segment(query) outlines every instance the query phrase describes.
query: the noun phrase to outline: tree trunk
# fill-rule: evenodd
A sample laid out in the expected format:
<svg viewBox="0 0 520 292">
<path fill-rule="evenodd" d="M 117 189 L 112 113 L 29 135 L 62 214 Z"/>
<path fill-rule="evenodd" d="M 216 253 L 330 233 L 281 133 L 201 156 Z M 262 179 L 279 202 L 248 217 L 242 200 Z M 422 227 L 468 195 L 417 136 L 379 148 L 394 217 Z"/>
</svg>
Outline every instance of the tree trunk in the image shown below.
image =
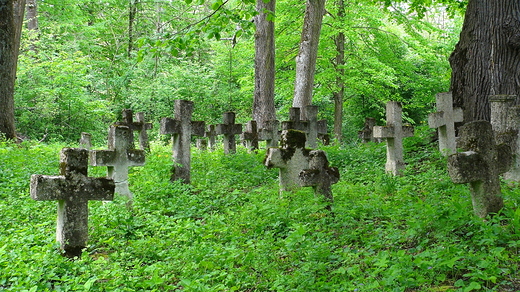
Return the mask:
<svg viewBox="0 0 520 292">
<path fill-rule="evenodd" d="M 494 1 L 470 0 L 467 7 L 465 18 L 459 41 L 450 57 L 450 64 L 452 68 L 451 87 L 455 106 L 463 107 L 464 117 L 464 123 L 477 120 L 485 120 L 490 121 L 490 114 L 489 95 L 508 94 L 518 94 L 520 89 L 520 33 L 520 2 L 516 0 L 498 0 Z"/>
<path fill-rule="evenodd" d="M 337 144 L 341 143 L 342 137 L 343 109 L 344 92 L 345 90 L 344 81 L 344 77 L 345 69 L 344 71 L 345 59 L 345 36 L 343 32 L 339 32 L 335 38 L 336 52 L 335 62 L 334 63 L 336 71 L 336 90 L 333 94 L 334 102 L 334 137 Z M 338 10 L 338 17 L 341 21 L 345 15 L 345 7 L 344 0 L 337 0 Z"/>
<path fill-rule="evenodd" d="M 267 16 L 274 16 L 275 10 L 275 0 L 271 0 L 267 3 L 262 0 L 257 0 L 257 4 L 256 8 L 259 14 L 256 16 L 254 21 L 256 26 L 255 39 L 255 84 L 253 108 L 253 118 L 257 123 L 257 127 L 260 129 L 265 127 L 265 122 L 276 119 L 274 100 L 275 76 L 275 51 L 274 28 L 274 22 Z"/>
<path fill-rule="evenodd" d="M 317 54 L 321 28 L 324 12 L 325 0 L 307 0 L 306 9 L 304 19 L 298 56 L 296 58 L 296 70 L 295 87 L 293 101 L 293 107 L 303 108 L 308 105 L 311 105 Z M 302 119 L 306 119 L 305 115 L 305 111 L 301 110 Z"/>
<path fill-rule="evenodd" d="M 14 88 L 16 73 L 17 60 L 20 43 L 21 27 L 23 23 L 23 15 L 25 4 L 25 0 L 6 0 L 0 2 L 0 84 L 3 84 L 0 87 L 0 133 L 5 134 L 5 138 L 10 139 L 16 139 L 14 119 Z"/>
<path fill-rule="evenodd" d="M 37 12 L 37 4 L 36 0 L 27 0 L 27 6 L 26 4 L 27 14 L 26 12 L 27 26 L 28 30 L 33 30 L 35 31 L 39 29 L 38 23 Z"/>
<path fill-rule="evenodd" d="M 128 46 L 127 55 L 129 59 L 131 57 L 131 53 L 133 49 L 134 25 L 135 19 L 137 12 L 137 5 L 139 1 L 140 0 L 130 0 L 129 3 L 129 12 L 128 33 Z"/>
</svg>

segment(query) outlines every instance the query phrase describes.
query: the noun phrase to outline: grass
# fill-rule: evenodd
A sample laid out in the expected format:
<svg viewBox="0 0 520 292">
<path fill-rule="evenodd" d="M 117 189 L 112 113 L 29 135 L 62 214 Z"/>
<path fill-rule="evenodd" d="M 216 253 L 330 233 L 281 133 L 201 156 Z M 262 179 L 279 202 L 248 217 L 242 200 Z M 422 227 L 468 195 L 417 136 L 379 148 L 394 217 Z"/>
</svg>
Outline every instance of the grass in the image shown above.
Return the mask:
<svg viewBox="0 0 520 292">
<path fill-rule="evenodd" d="M 407 168 L 404 177 L 391 177 L 384 173 L 385 146 L 374 144 L 325 147 L 332 165 L 340 168 L 342 179 L 333 188 L 335 199 L 332 213 L 325 209 L 327 202 L 315 197 L 310 187 L 291 193 L 278 194 L 277 169 L 267 170 L 262 164 L 265 151 L 250 155 L 240 146 L 237 154 L 225 156 L 221 148 L 214 152 L 192 151 L 192 186 L 169 182 L 171 163 L 170 146 L 155 143 L 144 167 L 131 168 L 130 187 L 135 197 L 133 208 L 127 209 L 125 200 L 118 195 L 113 203 L 90 202 L 89 245 L 79 260 L 68 260 L 60 255 L 55 239 L 56 203 L 31 201 L 29 194 L 30 174 L 58 174 L 58 152 L 66 145 L 26 143 L 19 145 L 0 143 L 0 223 L 3 229 L 0 233 L 0 290 L 15 291 L 407 291 L 519 291 L 520 197 L 517 185 L 502 184 L 506 206 L 501 214 L 482 220 L 472 214 L 471 199 L 467 186 L 452 184 L 445 170 L 446 160 L 435 151 L 436 146 L 417 137 L 405 139 Z M 106 169 L 101 167 L 90 167 L 91 176 L 103 176 Z"/>
</svg>

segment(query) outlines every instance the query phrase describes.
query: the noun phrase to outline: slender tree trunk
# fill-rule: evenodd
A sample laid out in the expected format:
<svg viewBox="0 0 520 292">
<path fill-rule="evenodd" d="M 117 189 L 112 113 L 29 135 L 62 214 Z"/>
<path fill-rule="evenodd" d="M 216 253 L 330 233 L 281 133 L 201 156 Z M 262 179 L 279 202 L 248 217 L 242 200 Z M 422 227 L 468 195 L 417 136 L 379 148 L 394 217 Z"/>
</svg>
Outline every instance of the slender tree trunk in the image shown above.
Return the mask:
<svg viewBox="0 0 520 292">
<path fill-rule="evenodd" d="M 299 52 L 296 58 L 296 70 L 295 87 L 293 101 L 293 107 L 297 107 L 302 108 L 312 103 L 312 96 L 316 63 L 319 40 L 323 17 L 324 14 L 325 0 L 307 0 L 304 22 L 302 30 Z M 301 110 L 302 119 L 306 119 L 305 115 L 305 111 Z"/>
<path fill-rule="evenodd" d="M 506 94 L 519 94 L 520 86 L 520 38 L 520 2 L 516 0 L 498 0 L 494 1 L 476 0 L 470 0 L 467 7 L 464 23 L 458 44 L 450 57 L 450 63 L 452 68 L 451 87 L 455 105 L 463 108 L 465 123 L 476 120 L 490 120 L 490 114 L 489 95 Z"/>
<path fill-rule="evenodd" d="M 35 31 L 39 29 L 37 14 L 37 4 L 36 0 L 27 0 L 26 10 L 27 10 L 26 16 L 27 22 L 27 29 L 29 30 L 33 30 Z"/>
<path fill-rule="evenodd" d="M 335 38 L 336 52 L 335 62 L 336 72 L 336 85 L 337 91 L 333 92 L 334 104 L 334 137 L 337 144 L 341 143 L 342 137 L 343 109 L 344 92 L 345 90 L 344 81 L 344 77 L 345 69 L 344 71 L 345 59 L 345 36 L 343 32 L 339 32 Z M 345 15 L 345 7 L 344 0 L 337 0 L 338 10 L 338 17 L 340 21 L 342 20 Z"/>
<path fill-rule="evenodd" d="M 130 0 L 129 3 L 129 12 L 128 33 L 128 46 L 127 55 L 129 59 L 131 57 L 131 53 L 133 49 L 134 27 L 135 19 L 137 12 L 137 5 L 139 1 L 140 0 Z"/>
<path fill-rule="evenodd" d="M 20 45 L 21 27 L 23 23 L 23 15 L 25 4 L 25 0 L 4 0 L 0 2 L 0 94 L 0 133 L 5 134 L 5 138 L 12 139 L 16 138 L 14 119 L 14 86 L 15 82 L 18 53 Z"/>
<path fill-rule="evenodd" d="M 276 119 L 274 100 L 275 76 L 275 56 L 274 21 L 268 16 L 274 16 L 276 1 L 271 0 L 267 3 L 262 0 L 257 0 L 257 4 L 256 8 L 259 14 L 255 18 L 256 29 L 255 36 L 255 84 L 253 108 L 253 119 L 256 120 L 259 129 L 266 127 L 264 122 Z"/>
</svg>

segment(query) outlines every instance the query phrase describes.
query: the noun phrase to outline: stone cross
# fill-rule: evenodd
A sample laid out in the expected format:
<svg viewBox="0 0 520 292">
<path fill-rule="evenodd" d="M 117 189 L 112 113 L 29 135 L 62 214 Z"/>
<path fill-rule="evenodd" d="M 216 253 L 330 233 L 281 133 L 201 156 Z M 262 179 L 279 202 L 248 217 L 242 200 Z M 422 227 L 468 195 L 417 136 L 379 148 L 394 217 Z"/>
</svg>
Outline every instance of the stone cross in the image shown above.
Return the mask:
<svg viewBox="0 0 520 292">
<path fill-rule="evenodd" d="M 277 148 L 268 148 L 264 162 L 264 165 L 270 168 L 279 168 L 280 192 L 285 191 L 291 191 L 300 188 L 299 175 L 302 170 L 309 168 L 309 154 L 310 150 L 305 149 L 305 133 L 301 131 L 291 130 L 283 130 L 281 137 L 281 147 Z"/>
<path fill-rule="evenodd" d="M 133 120 L 133 111 L 130 109 L 123 109 L 122 114 L 122 122 L 116 122 L 115 124 L 129 127 L 133 131 L 138 132 L 139 136 L 139 147 L 141 150 L 150 151 L 148 139 L 147 130 L 152 129 L 153 125 L 152 123 L 145 123 L 144 112 L 139 112 L 135 114 L 136 118 L 135 123 Z"/>
<path fill-rule="evenodd" d="M 445 156 L 450 155 L 456 152 L 455 127 L 455 123 L 463 121 L 463 112 L 461 108 L 453 108 L 453 100 L 451 92 L 446 92 L 436 94 L 436 105 L 438 112 L 432 113 L 429 114 L 428 120 L 429 128 L 438 128 L 439 146 L 440 152 Z"/>
<path fill-rule="evenodd" d="M 509 146 L 504 144 L 496 145 L 491 124 L 486 121 L 474 121 L 466 124 L 460 128 L 460 136 L 459 147 L 466 151 L 450 155 L 448 159 L 448 171 L 452 181 L 457 184 L 469 183 L 472 196 L 473 209 L 476 215 L 482 218 L 486 217 L 489 213 L 497 213 L 503 206 L 503 200 L 501 194 L 499 175 L 505 172 L 509 168 L 511 161 L 511 150 Z"/>
<path fill-rule="evenodd" d="M 191 181 L 191 174 L 190 170 L 191 166 L 191 149 L 190 144 L 191 140 L 191 136 L 204 136 L 205 123 L 202 121 L 191 121 L 193 110 L 193 102 L 185 100 L 175 100 L 174 113 L 176 119 L 166 118 L 162 118 L 161 123 L 160 134 L 172 134 L 172 139 L 173 159 L 174 163 L 170 180 L 173 181 L 180 179 L 185 183 L 189 184 Z"/>
<path fill-rule="evenodd" d="M 358 131 L 358 136 L 361 140 L 363 143 L 374 142 L 379 142 L 378 139 L 374 138 L 373 135 L 373 129 L 376 124 L 376 119 L 371 117 L 366 117 L 365 119 L 364 126 L 362 130 Z"/>
<path fill-rule="evenodd" d="M 36 175 L 31 175 L 30 192 L 31 198 L 38 201 L 51 200 L 58 200 L 58 209 L 56 239 L 60 244 L 60 248 L 64 251 L 64 255 L 68 257 L 80 256 L 87 244 L 88 236 L 88 200 L 101 200 L 106 201 L 113 200 L 115 186 L 112 179 L 104 178 L 92 178 L 87 176 L 88 164 L 88 150 L 79 148 L 64 148 L 60 153 L 60 176 Z"/>
<path fill-rule="evenodd" d="M 320 139 L 324 145 L 329 145 L 330 141 L 330 137 L 328 133 L 327 122 L 327 120 L 319 120 L 317 123 L 318 139 Z"/>
<path fill-rule="evenodd" d="M 500 144 L 504 143 L 510 146 L 513 153 L 512 158 L 512 167 L 504 175 L 505 180 L 520 181 L 520 154 L 519 141 L 520 137 L 519 133 L 520 127 L 520 106 L 513 106 L 517 96 L 515 95 L 492 95 L 489 97 L 491 112 L 491 123 L 493 128 L 496 144 Z"/>
<path fill-rule="evenodd" d="M 208 138 L 208 147 L 211 149 L 209 150 L 214 150 L 216 145 L 216 139 L 217 133 L 215 129 L 215 125 L 208 125 L 206 130 L 204 136 Z"/>
<path fill-rule="evenodd" d="M 267 148 L 274 147 L 278 147 L 278 142 L 280 137 L 279 130 L 279 124 L 280 124 L 278 120 L 270 120 L 264 122 L 264 127 L 259 130 L 259 141 L 266 141 L 266 146 Z"/>
<path fill-rule="evenodd" d="M 387 126 L 374 126 L 373 133 L 374 138 L 386 138 L 387 142 L 387 161 L 385 167 L 386 171 L 395 175 L 400 175 L 405 167 L 405 164 L 403 158 L 403 150 L 402 139 L 405 137 L 409 137 L 413 136 L 414 130 L 412 126 L 402 126 L 402 108 L 400 102 L 389 101 L 386 106 L 386 110 Z"/>
<path fill-rule="evenodd" d="M 338 168 L 334 167 L 329 167 L 329 163 L 325 152 L 321 150 L 314 150 L 309 153 L 310 162 L 309 160 L 309 169 L 302 170 L 299 175 L 300 183 L 301 187 L 313 187 L 315 194 L 324 196 L 327 201 L 331 204 L 333 203 L 333 196 L 331 186 L 339 181 L 340 176 Z"/>
<path fill-rule="evenodd" d="M 108 170 L 108 176 L 114 180 L 116 187 L 115 192 L 126 197 L 131 201 L 133 196 L 129 189 L 128 179 L 129 167 L 145 165 L 145 151 L 134 149 L 133 140 L 133 133 L 127 126 L 117 125 L 112 125 L 110 128 L 108 138 L 108 150 L 98 150 L 90 151 L 90 164 L 93 166 L 107 166 Z"/>
<path fill-rule="evenodd" d="M 89 150 L 92 146 L 91 139 L 91 135 L 90 133 L 82 132 L 81 135 L 79 142 L 79 148 L 81 148 Z"/>
<path fill-rule="evenodd" d="M 300 108 L 295 107 L 291 107 L 289 110 L 289 120 L 287 121 L 283 121 L 282 124 L 282 131 L 285 130 L 296 130 L 301 131 L 307 134 L 309 127 L 308 121 L 304 121 L 300 119 L 301 113 L 301 112 Z"/>
<path fill-rule="evenodd" d="M 236 148 L 235 135 L 242 134 L 242 124 L 235 124 L 235 112 L 227 112 L 223 114 L 223 123 L 216 125 L 216 131 L 218 135 L 224 135 L 224 154 L 231 154 L 236 152 Z"/>
<path fill-rule="evenodd" d="M 258 141 L 259 141 L 259 137 L 257 128 L 257 124 L 255 120 L 252 120 L 247 123 L 245 127 L 245 131 L 241 134 L 241 138 L 246 148 L 250 151 L 254 151 L 258 150 L 259 146 Z"/>
<path fill-rule="evenodd" d="M 307 118 L 306 147 L 312 149 L 317 148 L 318 128 L 318 121 L 317 117 L 318 113 L 318 106 L 313 105 L 309 105 L 305 107 L 304 108 L 305 115 Z"/>
</svg>

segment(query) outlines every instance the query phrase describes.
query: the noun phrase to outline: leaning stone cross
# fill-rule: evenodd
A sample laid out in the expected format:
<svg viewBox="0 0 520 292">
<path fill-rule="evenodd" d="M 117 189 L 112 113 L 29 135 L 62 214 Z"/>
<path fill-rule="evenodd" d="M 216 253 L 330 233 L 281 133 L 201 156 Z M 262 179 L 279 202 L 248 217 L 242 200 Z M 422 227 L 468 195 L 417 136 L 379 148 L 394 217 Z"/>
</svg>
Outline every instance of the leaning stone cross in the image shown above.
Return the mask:
<svg viewBox="0 0 520 292">
<path fill-rule="evenodd" d="M 450 155 L 448 161 L 448 170 L 452 181 L 457 184 L 469 183 L 472 196 L 473 209 L 476 215 L 483 218 L 490 213 L 497 213 L 503 206 L 503 202 L 500 185 L 499 174 L 504 173 L 509 168 L 511 161 L 511 151 L 510 147 L 504 144 L 496 145 L 491 124 L 486 121 L 476 121 L 465 124 L 460 130 L 460 136 L 459 147 L 467 151 Z"/>
<path fill-rule="evenodd" d="M 236 152 L 236 148 L 235 135 L 242 134 L 242 124 L 235 124 L 235 112 L 227 112 L 223 114 L 223 123 L 216 125 L 216 133 L 219 135 L 224 135 L 224 154 L 231 154 Z"/>
<path fill-rule="evenodd" d="M 56 238 L 59 243 L 61 248 L 66 256 L 71 257 L 80 256 L 87 243 L 88 235 L 88 200 L 101 200 L 106 201 L 113 200 L 113 196 L 115 187 L 112 179 L 104 178 L 92 178 L 87 176 L 88 164 L 88 150 L 79 148 L 63 148 L 60 154 L 60 171 L 61 175 L 57 176 L 39 175 L 31 175 L 30 192 L 31 198 L 38 201 L 51 200 L 58 200 L 58 210 Z"/>
<path fill-rule="evenodd" d="M 310 159 L 309 164 L 309 169 L 302 170 L 299 175 L 300 183 L 301 187 L 313 187 L 315 194 L 323 195 L 328 202 L 332 204 L 333 202 L 333 196 L 331 186 L 339 181 L 340 176 L 338 168 L 334 167 L 329 167 L 329 163 L 325 152 L 321 150 L 312 150 L 309 155 Z"/>
<path fill-rule="evenodd" d="M 191 183 L 191 174 L 190 170 L 191 166 L 191 149 L 190 144 L 192 135 L 197 136 L 204 136 L 205 124 L 203 121 L 191 121 L 193 110 L 193 102 L 185 100 L 175 100 L 174 113 L 176 119 L 166 118 L 162 118 L 161 123 L 160 134 L 172 134 L 173 159 L 174 163 L 170 180 L 173 181 L 180 179 L 185 183 Z"/>
<path fill-rule="evenodd" d="M 108 166 L 108 177 L 113 178 L 116 186 L 115 192 L 125 196 L 130 200 L 132 200 L 133 196 L 129 189 L 128 179 L 129 167 L 145 165 L 145 154 L 143 150 L 134 149 L 133 142 L 133 136 L 132 132 L 128 127 L 119 125 L 112 125 L 109 130 L 108 141 L 108 150 L 96 150 L 90 151 L 90 164 L 93 166 Z"/>
<path fill-rule="evenodd" d="M 269 168 L 279 168 L 280 191 L 290 191 L 300 188 L 299 175 L 302 170 L 309 168 L 309 154 L 310 150 L 305 149 L 305 133 L 301 131 L 291 130 L 283 130 L 281 138 L 281 148 L 268 148 L 264 163 Z"/>
<path fill-rule="evenodd" d="M 138 132 L 139 136 L 139 147 L 141 150 L 150 151 L 147 132 L 148 130 L 152 129 L 153 125 L 152 123 L 146 123 L 145 121 L 144 112 L 139 112 L 135 114 L 136 118 L 136 121 L 133 121 L 133 111 L 130 109 L 123 109 L 122 113 L 122 117 L 123 121 L 115 124 L 129 127 L 133 131 Z"/>
<path fill-rule="evenodd" d="M 446 92 L 436 94 L 436 105 L 438 112 L 429 114 L 428 120 L 429 128 L 438 128 L 439 144 L 439 149 L 443 155 L 447 156 L 456 152 L 455 127 L 455 122 L 463 122 L 463 112 L 461 108 L 453 108 L 453 100 L 451 92 Z"/>
<path fill-rule="evenodd" d="M 385 167 L 386 171 L 395 175 L 400 175 L 405 166 L 403 155 L 403 150 L 402 139 L 405 137 L 410 137 L 414 135 L 414 128 L 410 126 L 402 126 L 402 108 L 400 102 L 389 101 L 386 106 L 386 110 L 387 126 L 374 126 L 373 133 L 374 138 L 386 138 L 387 142 L 387 161 Z"/>
</svg>

